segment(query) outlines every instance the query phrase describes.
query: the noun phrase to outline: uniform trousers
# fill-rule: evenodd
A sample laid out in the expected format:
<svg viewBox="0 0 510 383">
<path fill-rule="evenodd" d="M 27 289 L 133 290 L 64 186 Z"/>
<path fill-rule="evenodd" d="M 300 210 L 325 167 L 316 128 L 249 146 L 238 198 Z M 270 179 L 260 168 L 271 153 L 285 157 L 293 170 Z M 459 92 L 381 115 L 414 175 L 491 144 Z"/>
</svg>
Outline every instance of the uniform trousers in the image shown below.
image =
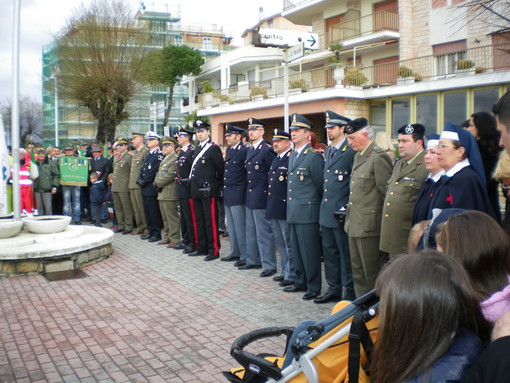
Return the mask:
<svg viewBox="0 0 510 383">
<path fill-rule="evenodd" d="M 218 225 L 218 212 L 216 198 L 193 198 L 194 209 L 196 222 L 198 245 L 198 253 L 203 254 L 219 256 L 220 244 Z"/>
<path fill-rule="evenodd" d="M 130 196 L 130 192 L 112 192 L 114 206 L 118 229 L 122 230 L 126 230 L 133 231 L 133 210 Z"/>
<path fill-rule="evenodd" d="M 225 212 L 228 228 L 231 251 L 228 257 L 236 257 L 243 261 L 246 261 L 246 209 L 245 205 L 225 206 Z"/>
<path fill-rule="evenodd" d="M 381 268 L 381 258 L 379 250 L 379 243 L 380 239 L 379 235 L 374 237 L 349 237 L 349 244 L 354 286 L 355 292 L 357 297 L 361 297 L 364 294 L 372 290 L 375 286 L 375 282 Z"/>
<path fill-rule="evenodd" d="M 291 281 L 295 281 L 295 273 L 294 262 L 292 256 L 292 251 L 290 245 L 290 233 L 289 226 L 286 220 L 275 219 L 271 219 L 270 222 L 276 245 L 277 248 L 280 255 L 280 262 L 281 268 L 280 275 L 284 277 L 285 280 Z"/>
<path fill-rule="evenodd" d="M 161 238 L 161 232 L 163 227 L 163 223 L 158 201 L 156 196 L 149 195 L 151 196 L 143 196 L 143 207 L 147 224 L 148 233 L 150 237 Z"/>
<path fill-rule="evenodd" d="M 328 285 L 328 293 L 340 297 L 344 300 L 355 300 L 355 295 L 353 281 L 348 237 L 342 228 L 330 228 L 322 226 L 322 237 L 323 253 L 325 268 L 325 274 Z"/>
<path fill-rule="evenodd" d="M 176 244 L 180 242 L 180 225 L 178 211 L 178 206 L 179 202 L 176 200 L 159 200 L 159 204 L 162 217 L 163 221 L 164 233 L 163 239 Z"/>
<path fill-rule="evenodd" d="M 193 200 L 190 198 L 180 198 L 179 201 L 180 223 L 181 228 L 182 242 L 185 246 L 192 246 L 193 250 L 197 250 L 197 242 L 195 239 L 196 235 L 194 221 L 193 222 L 194 212 L 190 204 Z"/>
<path fill-rule="evenodd" d="M 135 189 L 130 189 L 130 196 L 132 207 L 133 212 L 135 220 L 136 226 L 137 231 L 141 232 L 145 232 L 147 229 L 147 224 L 145 215 L 144 210 L 143 200 L 140 187 Z"/>
<path fill-rule="evenodd" d="M 321 248 L 318 223 L 311 223 L 307 224 L 289 224 L 291 246 L 295 269 L 296 277 L 293 285 L 299 288 L 305 289 L 309 292 L 320 292 L 322 283 L 321 280 Z"/>
<path fill-rule="evenodd" d="M 38 213 L 38 215 L 51 215 L 53 214 L 52 203 L 52 196 L 51 192 L 35 192 L 35 196 Z"/>
<path fill-rule="evenodd" d="M 252 209 L 246 208 L 246 265 L 262 265 L 263 270 L 276 270 L 276 265 L 275 244 L 269 221 L 265 217 L 266 213 L 266 209 Z"/>
</svg>

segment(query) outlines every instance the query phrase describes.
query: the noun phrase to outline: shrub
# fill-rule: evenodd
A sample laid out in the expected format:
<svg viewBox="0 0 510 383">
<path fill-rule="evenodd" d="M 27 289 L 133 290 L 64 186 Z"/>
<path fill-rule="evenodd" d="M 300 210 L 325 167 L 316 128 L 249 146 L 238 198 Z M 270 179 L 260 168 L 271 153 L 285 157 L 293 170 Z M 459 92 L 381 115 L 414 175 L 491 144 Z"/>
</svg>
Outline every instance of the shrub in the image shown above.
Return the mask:
<svg viewBox="0 0 510 383">
<path fill-rule="evenodd" d="M 369 80 L 368 79 L 360 69 L 356 68 L 350 68 L 345 75 L 345 81 L 350 85 L 356 86 L 360 86 L 367 82 Z"/>
<path fill-rule="evenodd" d="M 251 88 L 250 92 L 250 96 L 256 96 L 261 95 L 265 98 L 267 98 L 267 91 L 265 88 L 256 86 L 256 87 Z"/>
<path fill-rule="evenodd" d="M 209 80 L 205 80 L 199 83 L 199 84 L 201 88 L 203 93 L 213 92 L 215 90 L 213 86 L 211 85 Z"/>
<path fill-rule="evenodd" d="M 307 84 L 305 79 L 301 78 L 302 79 L 297 79 L 290 81 L 289 86 L 290 89 L 300 89 L 304 92 L 308 90 Z"/>
<path fill-rule="evenodd" d="M 484 67 L 480 66 L 476 66 L 475 69 L 475 73 L 477 74 L 485 72 L 486 69 Z"/>
<path fill-rule="evenodd" d="M 457 60 L 456 62 L 456 66 L 457 70 L 469 69 L 474 67 L 475 65 L 473 61 L 469 60 Z"/>
<path fill-rule="evenodd" d="M 413 70 L 410 68 L 403 66 L 401 67 L 400 67 L 397 73 L 398 77 L 404 78 L 409 77 L 413 77 L 414 75 Z"/>
</svg>

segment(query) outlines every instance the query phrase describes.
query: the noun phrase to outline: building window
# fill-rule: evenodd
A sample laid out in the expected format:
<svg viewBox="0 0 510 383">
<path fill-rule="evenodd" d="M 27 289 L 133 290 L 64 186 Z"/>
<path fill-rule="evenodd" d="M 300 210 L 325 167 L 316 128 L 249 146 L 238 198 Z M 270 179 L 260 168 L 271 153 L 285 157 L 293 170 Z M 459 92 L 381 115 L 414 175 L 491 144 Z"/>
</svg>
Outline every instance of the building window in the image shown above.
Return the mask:
<svg viewBox="0 0 510 383">
<path fill-rule="evenodd" d="M 485 111 L 486 112 L 492 112 L 492 108 L 494 104 L 498 101 L 499 97 L 499 88 L 486 88 L 482 89 L 474 90 L 474 113 Z"/>
<path fill-rule="evenodd" d="M 203 37 L 203 50 L 208 51 L 212 51 L 213 46 L 212 42 L 212 38 L 210 37 Z"/>
<path fill-rule="evenodd" d="M 179 46 L 183 45 L 183 37 L 181 36 L 175 36 L 174 39 L 174 45 Z"/>
<path fill-rule="evenodd" d="M 386 117 L 387 113 L 386 106 L 386 100 L 379 100 L 370 102 L 370 117 L 371 125 L 376 135 L 379 132 L 386 132 Z"/>
<path fill-rule="evenodd" d="M 440 76 L 455 73 L 456 65 L 457 60 L 466 60 L 466 53 L 464 50 L 463 52 L 459 52 L 442 55 L 436 57 L 436 75 Z"/>
<path fill-rule="evenodd" d="M 422 124 L 426 127 L 426 134 L 437 133 L 437 109 L 438 103 L 436 94 L 432 94 L 430 95 L 420 95 L 416 97 L 416 122 Z"/>
<path fill-rule="evenodd" d="M 450 122 L 458 125 L 462 123 L 466 119 L 467 115 L 467 91 L 462 91 L 458 92 L 448 92 L 444 94 L 444 123 Z"/>
<path fill-rule="evenodd" d="M 411 112 L 410 103 L 410 98 L 403 98 L 399 99 L 392 99 L 391 103 L 392 109 L 392 138 L 397 138 L 398 134 L 398 129 L 402 126 L 410 123 L 410 110 Z"/>
</svg>

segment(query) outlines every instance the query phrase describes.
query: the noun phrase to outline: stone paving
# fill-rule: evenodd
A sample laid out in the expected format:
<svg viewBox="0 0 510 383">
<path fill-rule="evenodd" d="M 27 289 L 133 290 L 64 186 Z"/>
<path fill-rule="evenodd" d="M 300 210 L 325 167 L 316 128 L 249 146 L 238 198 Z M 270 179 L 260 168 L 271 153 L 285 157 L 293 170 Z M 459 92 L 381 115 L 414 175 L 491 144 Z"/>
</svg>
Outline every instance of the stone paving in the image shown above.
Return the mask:
<svg viewBox="0 0 510 383">
<path fill-rule="evenodd" d="M 204 262 L 202 257 L 189 257 L 178 251 L 140 240 L 138 236 L 114 234 L 114 254 L 111 258 L 83 269 L 88 277 L 49 282 L 43 275 L 0 279 L 0 382 L 226 382 L 220 372 L 238 365 L 229 354 L 230 347 L 235 338 L 257 328 L 295 325 L 302 319 L 318 320 L 327 316 L 334 304 L 318 305 L 301 299 L 303 293 L 286 293 L 270 278 L 259 278 L 260 270 L 239 271 L 231 263 L 216 261 Z M 270 338 L 251 348 L 254 352 L 283 352 L 284 339 Z M 222 256 L 228 255 L 228 240 L 222 240 Z"/>
</svg>

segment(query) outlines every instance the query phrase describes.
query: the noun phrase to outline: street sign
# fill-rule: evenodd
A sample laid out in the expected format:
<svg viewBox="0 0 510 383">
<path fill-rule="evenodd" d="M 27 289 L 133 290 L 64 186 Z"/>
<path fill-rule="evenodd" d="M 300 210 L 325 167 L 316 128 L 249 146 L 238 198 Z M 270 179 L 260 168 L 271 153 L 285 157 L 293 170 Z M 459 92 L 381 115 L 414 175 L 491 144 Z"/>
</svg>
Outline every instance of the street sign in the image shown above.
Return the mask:
<svg viewBox="0 0 510 383">
<path fill-rule="evenodd" d="M 264 28 L 259 28 L 260 45 L 265 46 L 277 46 L 275 47 L 293 46 L 300 43 L 304 43 L 304 48 L 307 49 L 314 50 L 318 49 L 319 42 L 318 41 L 318 34 L 314 33 L 303 32 L 288 30 L 283 30 Z"/>
<path fill-rule="evenodd" d="M 287 53 L 287 62 L 291 62 L 300 58 L 304 56 L 304 42 L 302 42 L 290 48 L 288 48 Z"/>
</svg>

